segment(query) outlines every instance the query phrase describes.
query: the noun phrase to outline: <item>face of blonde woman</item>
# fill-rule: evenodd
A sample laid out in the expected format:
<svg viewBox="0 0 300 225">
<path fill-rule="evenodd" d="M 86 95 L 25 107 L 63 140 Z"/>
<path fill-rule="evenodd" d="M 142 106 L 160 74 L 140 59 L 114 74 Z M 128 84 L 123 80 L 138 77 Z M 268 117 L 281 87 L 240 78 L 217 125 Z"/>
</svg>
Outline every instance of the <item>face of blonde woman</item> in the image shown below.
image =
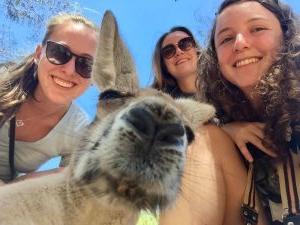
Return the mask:
<svg viewBox="0 0 300 225">
<path fill-rule="evenodd" d="M 247 1 L 231 5 L 225 9 L 217 18 L 215 36 L 215 45 L 220 68 L 221 71 L 225 79 L 226 79 L 238 87 L 248 96 L 261 78 L 270 68 L 276 58 L 277 53 L 280 49 L 283 38 L 283 36 L 280 24 L 277 18 L 272 13 L 257 2 L 253 1 Z"/>
<path fill-rule="evenodd" d="M 185 39 L 190 37 L 187 33 L 180 31 L 176 31 L 167 35 L 162 43 L 161 51 L 165 48 L 170 45 L 175 47 L 176 51 L 172 56 L 173 57 L 167 58 L 163 57 L 164 62 L 170 74 L 178 81 L 185 79 L 189 76 L 196 76 L 197 70 L 197 50 L 196 50 L 194 41 L 191 37 L 190 40 L 194 43 L 184 43 Z M 184 50 L 180 44 L 184 46 L 188 45 L 189 47 Z"/>
<path fill-rule="evenodd" d="M 92 29 L 85 26 L 86 25 L 70 22 L 65 23 L 57 26 L 49 39 L 54 45 L 58 43 L 62 45 L 59 49 L 63 52 L 65 46 L 70 51 L 72 56 L 70 60 L 62 64 L 50 57 L 46 58 L 47 46 L 38 46 L 35 55 L 38 65 L 38 85 L 34 96 L 39 100 L 43 100 L 58 104 L 67 105 L 71 103 L 71 101 L 79 96 L 86 90 L 90 83 L 90 79 L 86 78 L 88 75 L 84 69 L 84 65 L 74 65 L 77 64 L 85 64 L 85 59 L 90 59 L 92 60 L 96 50 L 96 32 Z M 56 53 L 57 46 L 54 47 Z"/>
</svg>

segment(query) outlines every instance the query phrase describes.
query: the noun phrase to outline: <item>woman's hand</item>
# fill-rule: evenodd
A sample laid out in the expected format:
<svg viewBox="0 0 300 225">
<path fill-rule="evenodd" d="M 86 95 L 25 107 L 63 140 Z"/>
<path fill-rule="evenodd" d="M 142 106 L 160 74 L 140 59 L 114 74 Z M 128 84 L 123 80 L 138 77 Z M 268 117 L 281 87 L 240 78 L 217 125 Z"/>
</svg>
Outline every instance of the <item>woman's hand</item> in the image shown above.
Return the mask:
<svg viewBox="0 0 300 225">
<path fill-rule="evenodd" d="M 248 143 L 250 143 L 254 145 L 259 149 L 268 155 L 272 157 L 276 157 L 277 156 L 275 152 L 270 149 L 266 148 L 263 144 L 262 141 L 264 137 L 264 133 L 263 131 L 264 125 L 263 123 L 253 122 L 234 122 L 226 124 L 225 124 L 222 128 L 233 140 L 241 152 L 244 157 L 250 162 L 253 162 L 253 158 L 248 149 L 246 145 Z"/>
</svg>

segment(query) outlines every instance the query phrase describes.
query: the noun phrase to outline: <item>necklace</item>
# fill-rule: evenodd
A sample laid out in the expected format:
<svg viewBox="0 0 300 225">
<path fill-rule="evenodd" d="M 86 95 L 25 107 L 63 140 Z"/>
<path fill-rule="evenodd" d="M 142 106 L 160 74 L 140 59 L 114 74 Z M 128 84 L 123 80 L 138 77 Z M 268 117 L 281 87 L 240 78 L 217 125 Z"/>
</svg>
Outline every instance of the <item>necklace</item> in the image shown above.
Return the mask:
<svg viewBox="0 0 300 225">
<path fill-rule="evenodd" d="M 37 116 L 33 116 L 25 119 L 17 119 L 16 117 L 16 123 L 15 121 L 16 127 L 23 127 L 25 125 L 25 121 L 31 120 L 35 118 L 39 118 L 48 117 L 57 113 L 62 110 L 60 109 L 58 110 L 57 110 L 53 112 L 42 115 Z"/>
<path fill-rule="evenodd" d="M 21 127 L 24 126 L 24 121 L 21 119 L 16 119 L 16 125 L 17 127 Z"/>
</svg>

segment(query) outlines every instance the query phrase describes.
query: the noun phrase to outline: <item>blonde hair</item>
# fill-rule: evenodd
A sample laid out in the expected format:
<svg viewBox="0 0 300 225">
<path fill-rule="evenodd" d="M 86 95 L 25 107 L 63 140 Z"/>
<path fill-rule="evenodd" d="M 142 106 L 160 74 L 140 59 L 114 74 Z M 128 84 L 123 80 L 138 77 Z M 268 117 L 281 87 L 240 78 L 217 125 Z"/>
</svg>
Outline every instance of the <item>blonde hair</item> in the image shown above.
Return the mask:
<svg viewBox="0 0 300 225">
<path fill-rule="evenodd" d="M 70 22 L 77 24 L 82 24 L 89 28 L 90 28 L 96 31 L 97 30 L 95 25 L 90 21 L 84 17 L 80 15 L 76 14 L 70 14 L 62 13 L 55 16 L 50 19 L 47 26 L 47 30 L 42 41 L 42 44 L 45 45 L 46 43 L 46 42 L 52 34 L 57 26 L 65 23 Z"/>
<path fill-rule="evenodd" d="M 33 96 L 35 90 L 38 82 L 36 78 L 37 69 L 37 65 L 34 61 L 34 52 L 26 57 L 19 63 L 14 63 L 10 62 L 3 66 L 8 67 L 0 76 L 0 127 L 8 120 L 13 117 L 16 112 L 22 103 L 26 100 L 28 96 Z M 64 24 L 69 22 L 77 24 L 81 24 L 96 31 L 96 26 L 90 21 L 81 15 L 61 13 L 51 18 L 48 23 L 44 37 L 42 41 L 42 45 L 44 46 L 51 35 L 55 32 L 55 28 L 59 25 Z"/>
</svg>

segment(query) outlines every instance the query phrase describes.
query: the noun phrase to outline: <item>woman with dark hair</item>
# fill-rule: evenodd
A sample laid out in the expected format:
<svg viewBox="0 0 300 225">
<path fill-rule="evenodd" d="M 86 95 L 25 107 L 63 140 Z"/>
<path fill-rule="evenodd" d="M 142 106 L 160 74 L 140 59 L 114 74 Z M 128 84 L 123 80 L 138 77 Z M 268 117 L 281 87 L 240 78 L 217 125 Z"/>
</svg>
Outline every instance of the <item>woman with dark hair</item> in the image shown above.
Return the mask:
<svg viewBox="0 0 300 225">
<path fill-rule="evenodd" d="M 232 138 L 243 155 L 249 162 L 250 169 L 254 166 L 254 178 L 258 193 L 270 223 L 275 224 L 299 224 L 300 220 L 299 196 L 300 192 L 300 88 L 300 43 L 299 20 L 288 6 L 277 0 L 224 0 L 218 10 L 211 34 L 208 49 L 201 59 L 199 89 L 204 99 L 215 106 L 217 110 L 217 116 L 222 127 Z"/>
<path fill-rule="evenodd" d="M 240 159 L 235 148 L 234 144 L 230 138 L 222 129 L 212 125 L 203 125 L 196 134 L 195 140 L 187 152 L 185 169 L 182 180 L 181 191 L 173 208 L 170 209 L 160 215 L 159 224 L 164 225 L 200 225 L 204 224 L 215 225 L 237 225 L 242 223 L 240 212 L 240 207 L 247 177 L 245 168 Z M 198 65 L 200 54 L 200 48 L 190 31 L 183 27 L 175 27 L 162 36 L 157 43 L 153 60 L 153 68 L 156 75 L 153 87 L 168 93 L 173 97 L 178 98 L 194 98 L 196 93 L 196 84 L 198 69 Z M 220 154 L 220 149 L 222 149 L 223 154 Z"/>
<path fill-rule="evenodd" d="M 192 97 L 196 92 L 196 83 L 198 64 L 198 60 L 201 50 L 192 33 L 187 27 L 177 26 L 170 29 L 160 37 L 156 45 L 152 62 L 154 74 L 155 75 L 152 87 L 163 91 L 170 94 L 173 97 Z"/>
<path fill-rule="evenodd" d="M 85 91 L 90 84 L 91 69 L 96 48 L 96 29 L 93 23 L 80 15 L 64 14 L 59 14 L 50 19 L 42 42 L 33 53 L 26 57 L 20 62 L 9 62 L 1 67 L 0 82 L 0 180 L 7 182 L 13 180 L 20 173 L 26 173 L 22 179 L 49 173 L 50 171 L 34 172 L 42 163 L 55 156 L 62 156 L 61 166 L 66 165 L 71 153 L 78 143 L 80 133 L 89 121 L 86 114 L 72 101 Z"/>
</svg>

